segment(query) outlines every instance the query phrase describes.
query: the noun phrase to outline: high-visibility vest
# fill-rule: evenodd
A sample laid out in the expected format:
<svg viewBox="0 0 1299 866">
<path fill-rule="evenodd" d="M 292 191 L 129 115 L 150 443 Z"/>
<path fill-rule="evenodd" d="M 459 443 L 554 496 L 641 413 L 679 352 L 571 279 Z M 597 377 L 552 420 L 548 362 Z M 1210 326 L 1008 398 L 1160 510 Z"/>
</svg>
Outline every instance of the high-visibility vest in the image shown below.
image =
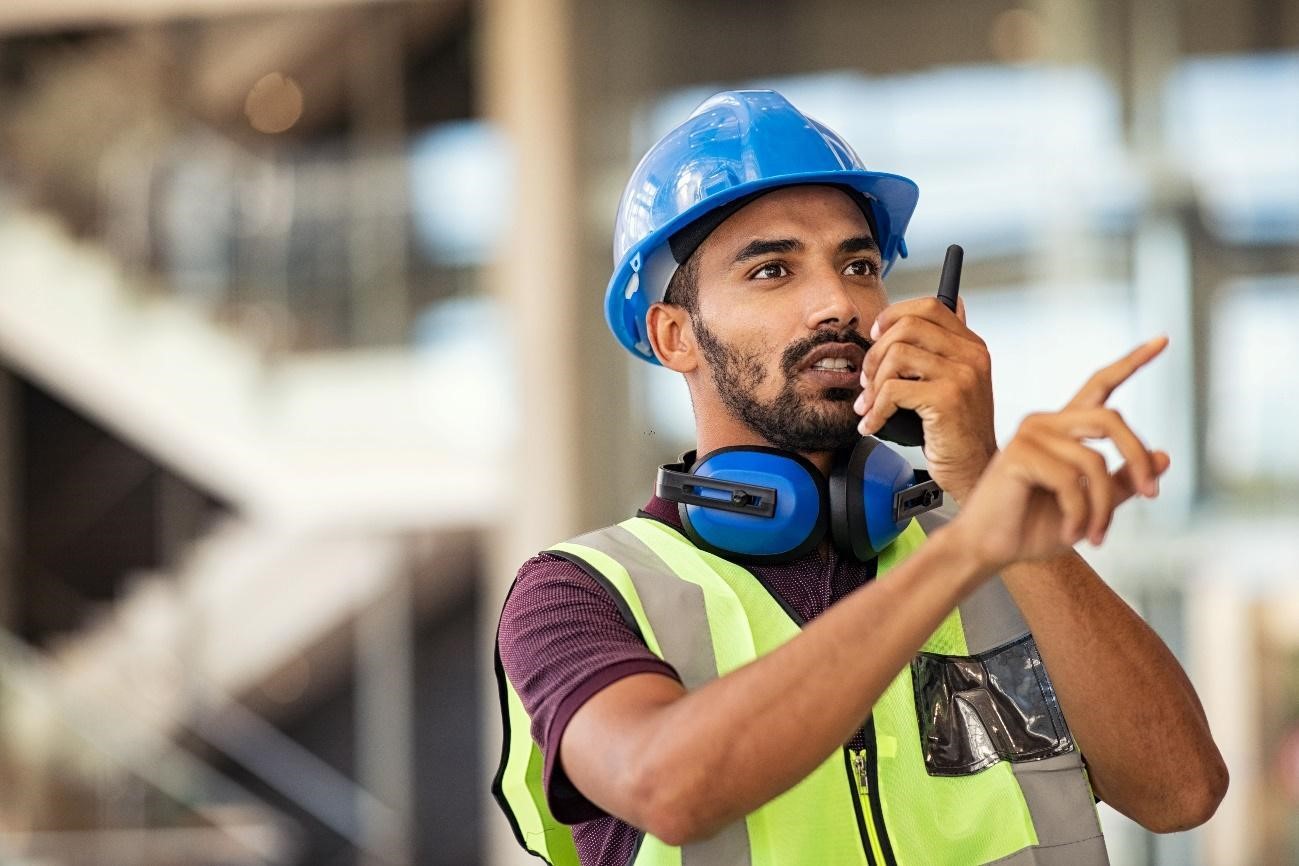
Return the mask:
<svg viewBox="0 0 1299 866">
<path fill-rule="evenodd" d="M 629 864 L 796 866 L 904 866 L 984 864 L 1090 866 L 1109 863 L 1090 784 L 1026 625 L 1001 581 L 993 578 L 954 609 L 879 698 L 863 727 L 866 750 L 838 749 L 798 784 L 711 838 L 676 847 L 643 833 Z M 658 521 L 637 517 L 555 546 L 550 551 L 580 566 L 607 590 L 629 624 L 652 652 L 674 667 L 689 690 L 770 652 L 800 632 L 799 617 L 747 569 L 695 547 L 681 533 Z M 546 803 L 542 783 L 542 755 L 531 737 L 529 716 L 502 669 L 498 650 L 496 663 L 506 740 L 493 791 L 522 847 L 555 866 L 579 866 L 571 829 L 555 820 Z M 878 580 L 924 541 L 923 523 L 915 520 L 876 562 Z M 863 651 L 869 651 L 869 633 L 862 634 Z"/>
</svg>

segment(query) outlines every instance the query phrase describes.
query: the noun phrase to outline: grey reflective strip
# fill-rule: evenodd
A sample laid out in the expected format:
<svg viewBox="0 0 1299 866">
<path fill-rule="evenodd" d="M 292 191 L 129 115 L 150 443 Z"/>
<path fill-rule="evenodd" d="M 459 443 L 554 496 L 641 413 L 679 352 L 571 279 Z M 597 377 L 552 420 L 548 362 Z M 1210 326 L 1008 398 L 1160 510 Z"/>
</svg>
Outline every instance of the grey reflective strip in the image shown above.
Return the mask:
<svg viewBox="0 0 1299 866">
<path fill-rule="evenodd" d="M 1028 626 L 999 576 L 986 581 L 958 605 L 969 654 L 977 655 L 1012 642 L 1029 632 Z M 956 509 L 946 503 L 942 508 L 920 515 L 917 519 L 927 536 L 950 520 Z"/>
<path fill-rule="evenodd" d="M 606 554 L 626 570 L 636 591 L 666 661 L 675 668 L 687 689 L 694 689 L 718 677 L 705 604 L 701 587 L 676 577 L 653 551 L 631 532 L 620 526 L 611 526 L 573 539 L 572 543 L 592 548 Z"/>
<path fill-rule="evenodd" d="M 1080 859 L 1060 860 L 1040 860 L 1035 862 L 1094 864 L 1108 864 L 1093 796 L 1083 771 L 1080 753 L 1075 752 L 1042 760 L 1012 764 L 1012 769 L 1023 793 L 1042 849 L 1046 851 L 1072 843 L 1096 838 L 1098 842 L 1099 858 Z"/>
<path fill-rule="evenodd" d="M 594 549 L 607 555 L 626 569 L 666 661 L 674 667 L 687 690 L 697 688 L 719 677 L 702 589 L 694 583 L 681 579 L 639 538 L 622 526 L 611 526 L 573 539 L 572 543 Z M 747 823 L 742 819 L 729 825 L 710 839 L 682 846 L 682 866 L 720 866 L 724 864 L 748 864 L 751 860 Z"/>
<path fill-rule="evenodd" d="M 995 576 L 982 584 L 959 605 L 961 618 L 968 650 L 971 655 L 977 655 L 1012 642 L 1026 635 L 1029 631 L 1027 624 L 999 576 Z"/>
</svg>

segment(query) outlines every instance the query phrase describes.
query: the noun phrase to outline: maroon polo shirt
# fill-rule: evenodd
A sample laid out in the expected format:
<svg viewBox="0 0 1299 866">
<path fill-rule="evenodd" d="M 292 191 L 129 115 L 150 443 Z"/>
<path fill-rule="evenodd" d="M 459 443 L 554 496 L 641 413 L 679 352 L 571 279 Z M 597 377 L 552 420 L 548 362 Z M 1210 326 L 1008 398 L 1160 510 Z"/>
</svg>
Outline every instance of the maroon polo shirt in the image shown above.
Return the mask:
<svg viewBox="0 0 1299 866">
<path fill-rule="evenodd" d="M 654 655 L 628 626 L 607 592 L 578 565 L 544 552 L 523 564 L 501 614 L 498 642 L 502 666 L 531 718 L 531 733 L 544 755 L 544 783 L 550 808 L 558 820 L 571 824 L 581 866 L 621 866 L 628 862 L 639 834 L 635 828 L 601 810 L 575 789 L 555 756 L 566 726 L 576 711 L 597 692 L 623 677 L 651 671 L 680 679 L 672 667 Z M 816 551 L 786 564 L 748 567 L 750 571 L 805 620 L 810 620 L 875 576 L 875 564 L 841 558 L 832 548 L 826 555 Z M 676 504 L 654 497 L 641 514 L 681 529 Z"/>
</svg>

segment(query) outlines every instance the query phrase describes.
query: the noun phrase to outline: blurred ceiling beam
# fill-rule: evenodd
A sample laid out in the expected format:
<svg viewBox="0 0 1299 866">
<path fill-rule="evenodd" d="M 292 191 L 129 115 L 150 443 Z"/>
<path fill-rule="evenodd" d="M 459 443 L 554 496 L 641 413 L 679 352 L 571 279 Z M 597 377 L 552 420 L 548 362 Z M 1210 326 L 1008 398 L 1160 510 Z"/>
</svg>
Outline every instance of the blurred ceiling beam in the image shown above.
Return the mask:
<svg viewBox="0 0 1299 866">
<path fill-rule="evenodd" d="M 294 78 L 306 95 L 305 111 L 293 134 L 307 135 L 334 122 L 348 110 L 348 46 L 381 23 L 398 44 L 392 50 L 399 52 L 435 44 L 455 27 L 465 11 L 466 0 L 408 3 L 328 4 L 313 0 L 319 13 L 242 16 L 210 21 L 184 39 L 165 26 L 127 27 L 73 48 L 56 45 L 32 58 L 36 72 L 24 90 L 5 102 L 5 116 L 0 118 L 0 144 L 42 204 L 55 208 L 83 231 L 97 218 L 105 156 L 125 146 L 141 160 L 193 120 L 236 141 L 258 141 L 243 115 L 247 94 L 260 77 L 274 71 Z M 0 22 L 11 13 L 10 2 L 22 8 L 29 0 L 0 0 Z M 95 105 L 95 111 L 69 111 L 77 105 Z M 245 0 L 228 0 L 226 7 L 246 6 Z M 79 5 L 90 0 L 66 0 Z M 304 0 L 290 1 L 305 8 Z"/>
<path fill-rule="evenodd" d="M 242 14 L 262 13 L 390 3 L 394 0 L 57 0 L 5 0 L 0 6 L 0 34 L 72 28 L 78 29 L 109 25 L 121 25 L 180 18 L 211 18 Z"/>
<path fill-rule="evenodd" d="M 309 16 L 293 15 L 216 22 L 203 33 L 195 47 L 188 97 L 183 101 L 190 112 L 219 127 L 243 127 L 242 112 L 249 90 L 265 73 L 277 71 L 295 78 L 307 96 L 304 116 L 296 128 L 301 132 L 336 118 L 347 106 L 347 83 L 346 58 L 349 46 L 378 28 L 387 32 L 392 45 L 407 49 L 436 42 L 454 27 L 467 6 L 466 0 L 441 0 L 395 8 L 390 15 L 365 14 L 366 10 L 346 10 L 345 14 Z"/>
</svg>

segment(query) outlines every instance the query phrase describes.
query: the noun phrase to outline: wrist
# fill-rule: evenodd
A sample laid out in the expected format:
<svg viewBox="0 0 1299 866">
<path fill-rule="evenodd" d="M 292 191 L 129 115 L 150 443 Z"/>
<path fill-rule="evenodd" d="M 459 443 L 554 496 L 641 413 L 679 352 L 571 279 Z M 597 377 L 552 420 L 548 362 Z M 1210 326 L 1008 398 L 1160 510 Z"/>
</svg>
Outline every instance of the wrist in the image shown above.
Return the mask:
<svg viewBox="0 0 1299 866">
<path fill-rule="evenodd" d="M 922 550 L 934 557 L 946 575 L 958 585 L 958 590 L 963 594 L 970 591 L 998 571 L 999 566 L 983 555 L 978 540 L 968 536 L 964 523 L 959 515 L 950 522 L 933 532 Z"/>
<path fill-rule="evenodd" d="M 940 476 L 937 480 L 945 493 L 951 497 L 959 506 L 963 506 L 974 490 L 982 476 L 999 451 L 994 443 L 980 459 L 963 465 L 959 472 L 941 470 L 937 473 L 930 469 L 931 477 L 936 474 Z"/>
</svg>

